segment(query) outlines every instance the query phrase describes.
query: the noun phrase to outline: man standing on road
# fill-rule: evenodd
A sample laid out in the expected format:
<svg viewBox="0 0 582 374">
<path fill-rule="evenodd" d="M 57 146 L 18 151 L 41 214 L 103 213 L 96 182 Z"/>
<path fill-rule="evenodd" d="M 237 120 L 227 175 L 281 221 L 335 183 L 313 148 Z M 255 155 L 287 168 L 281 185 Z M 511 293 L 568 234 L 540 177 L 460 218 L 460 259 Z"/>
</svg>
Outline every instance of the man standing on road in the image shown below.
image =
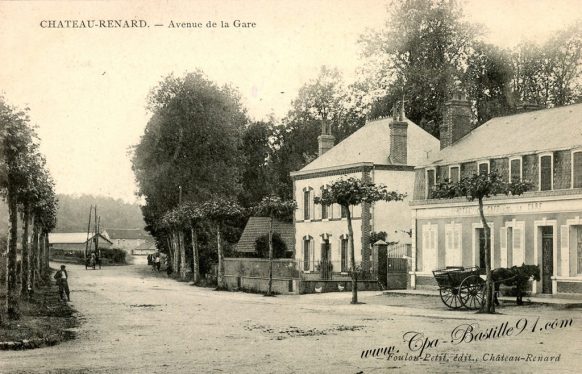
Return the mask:
<svg viewBox="0 0 582 374">
<path fill-rule="evenodd" d="M 160 255 L 158 252 L 154 260 L 155 267 L 158 273 L 159 272 L 160 272 L 161 263 L 160 260 Z"/>
<path fill-rule="evenodd" d="M 71 301 L 70 298 L 70 293 L 68 285 L 68 276 L 65 265 L 61 265 L 61 269 L 55 273 L 54 278 L 55 279 L 56 279 L 57 284 L 59 287 L 59 295 L 61 299 L 61 301 Z M 63 292 L 66 294 L 67 300 L 64 300 L 63 293 Z"/>
</svg>

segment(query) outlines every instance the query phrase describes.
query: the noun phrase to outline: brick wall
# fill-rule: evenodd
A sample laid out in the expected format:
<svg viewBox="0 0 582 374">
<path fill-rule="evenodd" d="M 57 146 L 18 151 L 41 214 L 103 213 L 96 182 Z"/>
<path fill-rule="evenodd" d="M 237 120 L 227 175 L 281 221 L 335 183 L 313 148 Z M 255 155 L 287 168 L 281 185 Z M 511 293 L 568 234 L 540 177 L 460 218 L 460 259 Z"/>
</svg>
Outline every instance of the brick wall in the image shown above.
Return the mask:
<svg viewBox="0 0 582 374">
<path fill-rule="evenodd" d="M 554 189 L 566 189 L 571 187 L 571 151 L 558 151 L 554 153 Z"/>
<path fill-rule="evenodd" d="M 425 198 L 426 196 L 426 190 L 425 192 L 426 182 L 425 177 L 426 177 L 424 169 L 416 169 L 415 172 L 415 179 L 413 196 L 413 200 L 421 200 Z"/>
<path fill-rule="evenodd" d="M 527 180 L 533 183 L 533 187 L 532 190 L 534 191 L 538 190 L 539 186 L 538 179 L 539 179 L 538 174 L 538 155 L 527 155 L 523 156 L 522 161 L 522 165 L 523 171 L 522 169 L 523 180 Z"/>
<path fill-rule="evenodd" d="M 502 180 L 508 181 L 509 179 L 509 162 L 508 158 L 499 158 L 495 159 L 490 160 L 490 169 L 491 171 L 495 171 L 504 179 Z"/>
<path fill-rule="evenodd" d="M 477 173 L 477 166 L 476 162 L 467 162 L 461 164 L 461 178 L 468 177 L 472 176 L 472 175 Z"/>
</svg>

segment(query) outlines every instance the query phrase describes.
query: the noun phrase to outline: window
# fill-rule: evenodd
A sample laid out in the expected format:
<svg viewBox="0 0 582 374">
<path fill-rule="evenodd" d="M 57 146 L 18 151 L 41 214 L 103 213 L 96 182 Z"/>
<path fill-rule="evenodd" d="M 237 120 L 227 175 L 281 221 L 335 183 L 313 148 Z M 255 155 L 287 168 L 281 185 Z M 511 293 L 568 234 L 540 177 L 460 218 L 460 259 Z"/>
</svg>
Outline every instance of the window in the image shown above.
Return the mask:
<svg viewBox="0 0 582 374">
<path fill-rule="evenodd" d="M 345 206 L 341 205 L 340 204 L 341 210 L 341 218 L 347 218 L 347 208 Z"/>
<path fill-rule="evenodd" d="M 524 238 L 525 240 L 524 231 L 524 226 L 522 223 L 521 225 L 517 225 L 510 230 L 510 237 L 512 245 L 511 244 L 512 250 L 512 266 L 519 266 L 523 265 L 525 261 L 524 250 Z"/>
<path fill-rule="evenodd" d="M 510 182 L 512 183 L 516 183 L 521 181 L 522 177 L 522 163 L 521 158 L 510 159 L 509 166 Z"/>
<path fill-rule="evenodd" d="M 577 151 L 572 154 L 572 187 L 575 188 L 582 188 L 582 151 Z"/>
<path fill-rule="evenodd" d="M 321 218 L 324 219 L 328 219 L 328 206 L 323 204 L 321 206 Z M 323 195 L 323 191 L 325 188 L 325 186 L 323 186 L 319 189 L 321 189 Z"/>
<path fill-rule="evenodd" d="M 426 273 L 434 270 L 438 267 L 437 260 L 437 250 L 438 240 L 437 225 L 426 224 L 422 226 L 422 247 L 423 269 Z"/>
<path fill-rule="evenodd" d="M 342 238 L 341 241 L 341 272 L 347 272 L 348 270 L 348 239 L 346 238 Z"/>
<path fill-rule="evenodd" d="M 553 172 L 552 161 L 552 155 L 543 155 L 539 157 L 540 174 L 540 191 L 552 190 L 552 176 Z"/>
<path fill-rule="evenodd" d="M 459 182 L 460 176 L 460 167 L 458 166 L 450 166 L 449 169 L 449 178 L 450 182 L 455 183 Z"/>
<path fill-rule="evenodd" d="M 304 189 L 304 196 L 303 200 L 304 208 L 304 220 L 306 220 L 310 219 L 310 192 L 307 188 L 305 191 Z"/>
<path fill-rule="evenodd" d="M 461 232 L 462 228 L 462 224 L 446 224 L 445 227 L 445 266 L 461 266 L 462 264 Z"/>
<path fill-rule="evenodd" d="M 432 196 L 432 192 L 434 188 L 435 184 L 435 170 L 433 169 L 427 169 L 426 172 L 427 197 L 429 200 Z"/>
<path fill-rule="evenodd" d="M 310 269 L 310 249 L 311 241 L 308 237 L 303 240 L 303 259 L 304 263 L 303 270 L 305 271 L 309 271 Z"/>
<path fill-rule="evenodd" d="M 484 161 L 486 162 L 482 162 L 478 163 L 478 173 L 481 174 L 489 174 L 489 161 Z"/>
</svg>

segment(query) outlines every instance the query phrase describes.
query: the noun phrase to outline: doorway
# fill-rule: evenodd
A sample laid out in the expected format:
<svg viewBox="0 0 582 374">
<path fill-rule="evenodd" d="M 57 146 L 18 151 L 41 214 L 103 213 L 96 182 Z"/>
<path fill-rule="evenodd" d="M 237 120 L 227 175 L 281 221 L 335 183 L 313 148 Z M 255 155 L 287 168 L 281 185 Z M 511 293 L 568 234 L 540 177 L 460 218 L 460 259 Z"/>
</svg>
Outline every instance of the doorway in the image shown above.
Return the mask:
<svg viewBox="0 0 582 374">
<path fill-rule="evenodd" d="M 553 266 L 554 268 L 553 259 L 553 226 L 541 226 L 542 240 L 542 293 L 547 294 L 552 294 L 552 284 Z"/>
<path fill-rule="evenodd" d="M 321 279 L 331 279 L 332 270 L 331 255 L 331 246 L 328 238 L 321 243 L 321 254 L 320 271 Z"/>
</svg>

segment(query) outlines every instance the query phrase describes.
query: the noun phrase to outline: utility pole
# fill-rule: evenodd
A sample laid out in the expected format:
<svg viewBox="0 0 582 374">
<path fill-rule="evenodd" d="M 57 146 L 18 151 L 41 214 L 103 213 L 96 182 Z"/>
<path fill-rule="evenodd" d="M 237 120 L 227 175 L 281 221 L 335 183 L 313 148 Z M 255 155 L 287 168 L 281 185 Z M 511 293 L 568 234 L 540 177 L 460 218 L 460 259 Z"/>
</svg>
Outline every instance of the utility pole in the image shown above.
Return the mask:
<svg viewBox="0 0 582 374">
<path fill-rule="evenodd" d="M 95 247 L 95 253 L 97 256 L 98 244 L 98 224 L 97 219 L 98 221 L 97 210 L 97 205 L 95 205 L 94 210 L 94 218 L 95 216 L 94 225 L 94 235 L 93 239 Z"/>
<path fill-rule="evenodd" d="M 85 252 L 84 257 L 85 262 L 86 264 L 89 247 L 90 232 L 92 213 L 93 207 L 91 204 L 89 211 L 89 218 L 88 222 L 87 235 Z"/>
</svg>

